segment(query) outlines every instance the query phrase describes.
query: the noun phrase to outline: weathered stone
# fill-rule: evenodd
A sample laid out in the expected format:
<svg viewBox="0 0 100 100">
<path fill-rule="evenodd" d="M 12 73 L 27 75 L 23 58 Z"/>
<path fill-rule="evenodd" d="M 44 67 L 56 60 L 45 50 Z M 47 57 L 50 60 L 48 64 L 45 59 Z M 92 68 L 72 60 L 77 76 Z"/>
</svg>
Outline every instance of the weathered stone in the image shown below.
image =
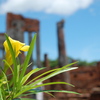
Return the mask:
<svg viewBox="0 0 100 100">
<path fill-rule="evenodd" d="M 32 38 L 32 36 L 30 36 L 30 32 L 33 33 L 31 32 L 36 32 L 37 34 L 36 47 L 37 51 L 36 49 L 37 59 L 37 63 L 36 61 L 37 67 L 41 67 L 40 58 L 40 44 L 39 29 L 39 21 L 34 19 L 24 18 L 24 17 L 20 15 L 16 15 L 11 13 L 8 13 L 7 16 L 7 34 L 13 38 L 22 42 L 24 42 L 24 32 L 27 31 L 29 32 L 29 44 Z"/>
<path fill-rule="evenodd" d="M 63 32 L 64 24 L 64 20 L 61 20 L 61 21 L 57 23 L 57 29 L 58 43 L 58 50 L 59 54 L 58 61 L 59 59 L 58 63 L 59 61 L 59 67 L 61 67 L 68 64 L 67 61 L 66 51 L 65 47 L 64 36 L 64 30 Z M 70 83 L 70 79 L 69 72 L 65 73 L 63 73 L 59 76 L 61 80 L 66 82 Z M 66 89 L 70 88 L 69 87 L 68 85 Z M 63 77 L 63 78 L 62 79 L 62 77 Z M 65 85 L 65 87 L 66 87 L 66 86 Z"/>
<path fill-rule="evenodd" d="M 41 68 L 39 67 L 41 67 L 40 56 L 40 36 L 39 31 L 37 31 L 37 35 L 36 46 L 36 50 L 37 62 L 37 67 Z"/>
<path fill-rule="evenodd" d="M 58 45 L 59 59 L 59 66 L 61 67 L 67 64 L 67 59 L 65 45 L 64 38 L 64 34 L 63 30 L 64 26 L 64 20 L 63 20 L 57 23 L 57 31 L 58 41 Z"/>
<path fill-rule="evenodd" d="M 3 49 L 3 43 L 5 40 L 5 38 L 4 33 L 0 33 L 0 49 Z"/>
<path fill-rule="evenodd" d="M 18 20 L 25 22 L 24 23 L 24 25 L 22 29 L 24 30 L 22 31 L 35 32 L 39 31 L 39 21 L 35 19 L 24 18 L 24 17 L 20 15 L 16 15 L 11 13 L 7 13 L 7 30 L 12 28 L 16 27 L 16 23 L 12 24 L 13 21 Z"/>
<path fill-rule="evenodd" d="M 44 56 L 44 67 L 50 67 L 49 61 L 46 53 Z"/>
<path fill-rule="evenodd" d="M 100 87 L 97 87 L 92 89 L 93 90 L 90 96 L 89 100 L 100 100 Z"/>
</svg>

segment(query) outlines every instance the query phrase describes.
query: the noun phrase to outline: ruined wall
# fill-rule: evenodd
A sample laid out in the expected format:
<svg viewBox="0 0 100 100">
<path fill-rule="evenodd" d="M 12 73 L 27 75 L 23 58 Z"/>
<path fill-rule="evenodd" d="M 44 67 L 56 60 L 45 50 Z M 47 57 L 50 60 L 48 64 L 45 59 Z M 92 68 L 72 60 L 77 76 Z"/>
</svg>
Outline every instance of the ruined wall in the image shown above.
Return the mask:
<svg viewBox="0 0 100 100">
<path fill-rule="evenodd" d="M 87 67 L 83 66 L 85 67 L 79 67 L 78 69 L 71 71 L 70 70 L 71 82 L 73 84 L 75 84 L 75 88 L 73 89 L 84 89 L 84 93 L 86 89 L 86 92 L 88 90 L 89 91 L 94 87 L 98 86 L 100 84 L 100 80 L 98 74 L 98 69 L 97 71 L 98 67 L 97 69 L 98 66 L 93 66 Z"/>
<path fill-rule="evenodd" d="M 89 98 L 93 98 L 91 97 L 95 98 L 96 95 L 98 99 L 96 100 L 100 100 L 99 95 L 100 91 L 99 93 L 100 89 L 100 79 L 98 73 L 99 68 L 100 70 L 100 66 L 98 66 L 98 63 L 96 66 L 92 66 L 84 67 L 86 66 L 80 67 L 77 69 L 70 71 L 69 70 L 70 78 L 70 83 L 74 85 L 76 87 L 70 87 L 71 92 L 72 91 L 75 91 L 81 93 L 81 95 L 72 94 L 56 93 L 51 93 L 57 98 L 54 98 L 51 96 L 47 94 L 44 94 L 44 98 L 45 96 L 44 100 L 93 100 Z M 68 90 L 63 86 L 65 85 L 60 86 L 62 85 L 53 85 L 45 87 L 46 90 L 52 89 L 55 90 L 53 89 L 58 90 Z M 61 81 L 61 77 L 57 76 L 56 77 L 50 78 L 51 79 L 45 81 L 44 83 L 49 82 L 57 81 Z M 32 76 L 34 77 L 51 69 L 49 68 L 51 67 L 47 67 L 47 68 L 39 72 Z M 44 61 L 47 62 L 47 61 L 48 60 Z M 55 67 L 56 68 L 59 66 Z M 94 100 L 96 99 L 92 99 Z"/>
<path fill-rule="evenodd" d="M 5 39 L 4 33 L 0 33 L 0 49 L 3 49 L 3 43 Z"/>
<path fill-rule="evenodd" d="M 23 16 L 10 13 L 8 13 L 7 16 L 7 30 L 15 27 L 16 25 L 17 24 L 13 22 L 18 21 L 23 21 L 24 23 L 22 30 L 24 31 L 33 32 L 39 31 L 39 21 L 35 19 L 25 18 Z"/>
<path fill-rule="evenodd" d="M 10 13 L 8 13 L 7 16 L 7 34 L 13 38 L 22 42 L 24 42 L 24 32 L 27 31 L 29 36 L 28 38 L 29 40 L 29 44 L 31 42 L 32 36 L 32 32 L 36 32 L 37 34 L 36 47 L 37 51 L 36 49 L 37 58 L 36 65 L 39 67 L 41 67 L 40 58 L 40 43 L 39 28 L 39 24 L 40 22 L 39 21 L 35 19 L 25 18 L 23 16 Z M 31 57 L 31 60 L 33 63 L 32 59 Z"/>
<path fill-rule="evenodd" d="M 23 33 L 26 31 L 30 33 L 31 32 L 38 32 L 39 30 L 39 21 L 34 19 L 24 18 L 24 17 L 20 15 L 16 15 L 11 13 L 8 13 L 7 16 L 7 34 L 8 34 L 15 39 L 16 39 L 22 42 L 24 41 L 24 38 Z"/>
</svg>

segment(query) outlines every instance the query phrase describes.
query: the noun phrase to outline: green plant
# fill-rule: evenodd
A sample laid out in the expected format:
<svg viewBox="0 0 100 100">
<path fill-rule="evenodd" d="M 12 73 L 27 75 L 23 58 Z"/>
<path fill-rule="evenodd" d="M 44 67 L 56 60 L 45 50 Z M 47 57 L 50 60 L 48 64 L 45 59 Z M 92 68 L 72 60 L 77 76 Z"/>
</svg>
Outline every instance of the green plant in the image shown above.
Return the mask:
<svg viewBox="0 0 100 100">
<path fill-rule="evenodd" d="M 54 82 L 46 83 L 39 85 L 37 84 L 44 81 L 54 76 L 67 71 L 72 70 L 78 68 L 76 67 L 72 68 L 68 67 L 74 64 L 74 63 L 69 64 L 60 68 L 53 69 L 39 75 L 33 79 L 27 82 L 27 81 L 32 74 L 34 74 L 39 71 L 44 69 L 44 67 L 42 68 L 38 68 L 34 69 L 27 73 L 26 72 L 27 69 L 30 64 L 29 63 L 29 62 L 32 52 L 33 51 L 36 39 L 36 35 L 35 33 L 34 37 L 31 42 L 30 46 L 25 46 L 25 44 L 18 41 L 12 39 L 5 34 L 6 40 L 4 43 L 5 51 L 6 53 L 4 61 L 4 67 L 1 67 L 0 70 L 0 100 L 17 100 L 18 97 L 21 100 L 35 100 L 33 99 L 29 99 L 25 98 L 23 99 L 22 96 L 30 95 L 31 94 L 35 94 L 40 92 L 44 92 L 50 94 L 51 96 L 50 92 L 57 92 L 72 93 L 79 94 L 77 93 L 72 91 L 58 90 L 41 90 L 37 91 L 36 88 L 43 86 L 57 84 L 64 84 L 72 86 L 74 86 L 70 84 L 65 82 Z M 18 55 L 22 52 L 20 51 L 28 51 L 27 55 L 26 56 L 25 61 L 21 65 L 18 59 Z M 10 69 L 11 73 L 9 74 L 7 74 L 8 69 Z M 9 78 L 10 76 L 10 80 Z"/>
</svg>

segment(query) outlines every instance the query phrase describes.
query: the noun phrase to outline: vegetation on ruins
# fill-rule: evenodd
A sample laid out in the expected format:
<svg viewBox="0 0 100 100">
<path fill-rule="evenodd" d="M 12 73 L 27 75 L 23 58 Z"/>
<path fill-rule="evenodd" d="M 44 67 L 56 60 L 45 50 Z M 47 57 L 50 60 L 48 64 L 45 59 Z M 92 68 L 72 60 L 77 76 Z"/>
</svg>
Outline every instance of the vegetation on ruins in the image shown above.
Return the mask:
<svg viewBox="0 0 100 100">
<path fill-rule="evenodd" d="M 95 66 L 97 63 L 97 61 L 88 62 L 84 60 L 84 61 L 79 59 L 75 60 L 78 61 L 77 66 L 80 67 L 91 66 Z M 50 66 L 53 68 L 53 67 L 58 66 L 58 59 L 53 60 L 49 59 Z M 72 63 L 73 59 L 72 57 L 67 57 L 68 63 Z"/>
<path fill-rule="evenodd" d="M 59 84 L 63 84 L 72 86 L 74 85 L 64 82 L 53 82 L 38 84 L 52 77 L 61 73 L 75 69 L 77 69 L 77 67 L 72 67 L 74 68 L 68 67 L 70 66 L 76 63 L 76 62 L 69 64 L 60 68 L 53 69 L 43 73 L 37 76 L 31 80 L 29 82 L 28 80 L 32 74 L 34 74 L 39 71 L 45 69 L 44 67 L 40 68 L 36 68 L 32 70 L 27 73 L 26 74 L 27 68 L 32 64 L 30 63 L 29 65 L 30 58 L 33 51 L 36 39 L 36 35 L 35 33 L 34 37 L 31 42 L 30 46 L 25 46 L 25 44 L 11 38 L 6 35 L 5 33 L 6 41 L 4 42 L 5 54 L 6 52 L 4 61 L 3 59 L 4 64 L 4 68 L 2 65 L 0 68 L 0 100 L 32 100 L 36 100 L 34 99 L 24 98 L 22 97 L 27 96 L 32 94 L 36 94 L 40 92 L 44 92 L 52 96 L 54 96 L 49 92 L 57 92 L 70 93 L 79 94 L 77 93 L 72 91 L 62 90 L 37 90 L 38 87 L 49 85 Z M 23 63 L 21 65 L 19 60 L 18 55 L 21 54 L 21 51 L 28 51 L 25 59 Z M 8 70 L 10 70 L 10 73 L 8 73 Z"/>
</svg>

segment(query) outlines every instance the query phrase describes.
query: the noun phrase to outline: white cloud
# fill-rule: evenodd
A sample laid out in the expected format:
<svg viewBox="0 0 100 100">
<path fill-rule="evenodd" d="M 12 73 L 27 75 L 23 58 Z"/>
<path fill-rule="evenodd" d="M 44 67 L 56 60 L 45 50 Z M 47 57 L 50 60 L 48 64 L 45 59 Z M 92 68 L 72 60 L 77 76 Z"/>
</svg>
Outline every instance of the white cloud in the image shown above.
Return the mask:
<svg viewBox="0 0 100 100">
<path fill-rule="evenodd" d="M 75 12 L 80 9 L 84 9 L 88 7 L 92 4 L 94 0 L 7 0 L 7 1 L 2 3 L 0 6 L 0 13 L 3 14 L 1 13 L 13 12 L 17 13 L 21 12 L 32 11 L 42 11 L 48 13 L 61 14 L 66 15 L 70 15 L 74 13 Z"/>
</svg>

